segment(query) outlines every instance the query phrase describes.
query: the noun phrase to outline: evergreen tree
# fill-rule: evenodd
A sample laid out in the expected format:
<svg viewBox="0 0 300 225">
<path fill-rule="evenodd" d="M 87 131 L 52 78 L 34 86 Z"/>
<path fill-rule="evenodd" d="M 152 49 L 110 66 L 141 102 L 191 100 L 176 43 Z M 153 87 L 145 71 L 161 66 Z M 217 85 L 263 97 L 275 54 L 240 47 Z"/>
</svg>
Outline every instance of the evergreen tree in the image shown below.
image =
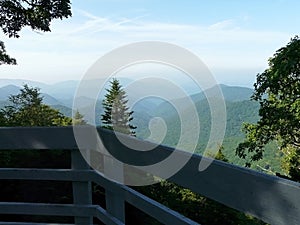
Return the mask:
<svg viewBox="0 0 300 225">
<path fill-rule="evenodd" d="M 102 103 L 103 104 L 104 112 L 101 116 L 101 120 L 104 128 L 111 129 L 118 132 L 129 134 L 134 136 L 136 127 L 131 124 L 133 111 L 129 111 L 127 104 L 128 102 L 126 94 L 118 80 L 114 78 L 110 83 L 111 85 L 109 89 L 107 89 L 107 93 Z"/>
<path fill-rule="evenodd" d="M 75 125 L 85 125 L 88 123 L 84 120 L 84 116 L 77 110 L 74 117 L 72 122 L 74 126 Z"/>
</svg>

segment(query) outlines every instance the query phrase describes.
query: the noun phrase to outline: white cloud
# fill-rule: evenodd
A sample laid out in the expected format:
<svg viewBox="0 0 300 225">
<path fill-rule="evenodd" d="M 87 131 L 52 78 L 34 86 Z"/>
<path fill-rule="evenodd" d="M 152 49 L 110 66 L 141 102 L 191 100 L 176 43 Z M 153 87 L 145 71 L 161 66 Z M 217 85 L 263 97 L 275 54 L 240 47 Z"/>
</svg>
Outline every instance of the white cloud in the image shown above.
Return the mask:
<svg viewBox="0 0 300 225">
<path fill-rule="evenodd" d="M 214 30 L 218 30 L 222 29 L 231 28 L 233 25 L 234 27 L 234 21 L 231 19 L 227 20 L 226 20 L 218 22 L 209 26 L 210 29 Z"/>
<path fill-rule="evenodd" d="M 0 66 L 0 77 L 19 76 L 28 76 L 29 79 L 53 80 L 79 79 L 92 63 L 99 57 L 114 48 L 133 42 L 149 40 L 159 40 L 173 43 L 189 49 L 198 55 L 212 68 L 216 71 L 222 71 L 222 68 L 229 70 L 244 69 L 248 71 L 254 68 L 263 68 L 266 64 L 266 60 L 281 46 L 285 45 L 289 38 L 294 35 L 273 31 L 247 30 L 235 25 L 235 21 L 230 19 L 206 26 L 202 25 L 179 24 L 149 21 L 145 16 L 133 18 L 116 18 L 100 17 L 81 10 L 75 10 L 73 18 L 66 20 L 55 22 L 53 25 L 52 32 L 40 35 L 28 30 L 22 31 L 22 38 L 13 40 L 5 38 L 8 50 L 11 55 L 17 58 L 19 65 L 14 67 Z M 241 79 L 238 76 L 234 79 Z M 218 72 L 220 77 L 222 72 Z"/>
</svg>

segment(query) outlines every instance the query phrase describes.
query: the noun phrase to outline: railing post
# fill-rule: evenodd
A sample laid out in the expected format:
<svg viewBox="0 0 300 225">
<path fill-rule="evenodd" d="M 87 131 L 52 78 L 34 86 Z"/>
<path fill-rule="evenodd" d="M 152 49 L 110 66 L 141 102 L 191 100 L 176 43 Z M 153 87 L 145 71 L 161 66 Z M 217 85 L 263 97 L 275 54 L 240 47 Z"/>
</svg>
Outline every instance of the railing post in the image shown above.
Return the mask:
<svg viewBox="0 0 300 225">
<path fill-rule="evenodd" d="M 92 203 L 92 194 L 91 183 L 90 181 L 86 182 L 82 182 L 74 181 L 72 182 L 73 192 L 73 203 L 76 204 L 91 205 Z M 79 150 L 72 150 L 71 152 L 71 156 L 72 160 L 71 161 L 71 165 L 72 169 L 77 170 L 75 169 L 84 170 L 88 170 L 91 168 L 90 167 L 86 162 Z M 83 216 L 81 217 L 75 217 L 75 224 L 77 225 L 81 225 L 86 224 L 84 225 L 89 225 L 93 224 L 93 217 L 87 216 Z M 90 153 L 86 150 L 86 154 Z"/>
<path fill-rule="evenodd" d="M 118 189 L 117 186 L 111 189 L 105 189 L 106 208 L 107 212 L 118 219 L 125 224 L 125 205 L 124 194 L 121 189 Z M 123 173 L 123 163 L 122 163 L 111 157 L 104 156 L 104 169 L 105 173 L 108 177 L 109 178 L 114 178 L 118 181 L 122 183 L 124 178 Z"/>
</svg>

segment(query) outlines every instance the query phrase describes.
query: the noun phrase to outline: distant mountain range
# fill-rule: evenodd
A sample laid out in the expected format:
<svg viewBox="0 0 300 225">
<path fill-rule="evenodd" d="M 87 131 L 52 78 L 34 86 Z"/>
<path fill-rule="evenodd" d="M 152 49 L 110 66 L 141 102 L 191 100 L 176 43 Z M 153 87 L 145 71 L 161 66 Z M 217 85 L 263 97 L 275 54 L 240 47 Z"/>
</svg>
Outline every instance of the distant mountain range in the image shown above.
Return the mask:
<svg viewBox="0 0 300 225">
<path fill-rule="evenodd" d="M 222 91 L 226 105 L 227 117 L 227 124 L 225 138 L 223 142 L 224 152 L 231 162 L 242 165 L 244 162 L 235 156 L 234 150 L 245 135 L 241 131 L 243 122 L 256 122 L 258 119 L 258 111 L 259 107 L 258 103 L 249 100 L 253 92 L 253 89 L 243 87 L 222 85 L 221 83 L 220 87 Z M 153 135 L 150 135 L 149 124 L 152 118 L 158 117 L 162 118 L 167 126 L 167 133 L 162 143 L 171 146 L 176 146 L 180 137 L 181 127 L 181 123 L 177 112 L 172 104 L 166 100 L 151 96 L 138 101 L 133 107 L 134 115 L 133 123 L 137 126 L 137 137 L 145 139 Z M 51 106 L 67 116 L 71 117 L 73 100 L 79 81 L 67 81 L 49 85 L 47 84 L 25 80 L 16 80 L 0 79 L 0 108 L 7 104 L 7 100 L 9 95 L 18 93 L 22 85 L 27 84 L 31 86 L 40 88 L 42 94 L 44 98 L 44 103 Z M 210 132 L 211 121 L 210 109 L 206 98 L 205 93 L 213 97 L 214 87 L 202 92 L 181 98 L 172 100 L 183 108 L 188 126 L 194 126 L 194 121 L 188 119 L 191 111 L 187 104 L 187 98 L 191 99 L 197 110 L 200 124 L 200 136 L 196 151 L 200 153 L 204 151 Z M 85 120 L 92 122 L 95 120 L 96 124 L 100 126 L 100 120 L 103 109 L 101 104 L 104 93 L 101 93 L 96 101 L 83 95 L 76 100 L 82 105 L 81 112 L 85 116 Z M 272 153 L 275 149 L 269 148 L 267 152 L 270 156 L 264 158 L 263 162 L 259 166 L 271 168 L 275 171 L 280 171 L 280 161 L 279 156 Z M 84 86 L 87 92 L 91 88 L 97 88 L 97 82 L 93 81 L 85 81 Z M 95 104 L 95 113 L 96 118 L 92 118 L 91 113 L 91 107 Z M 125 86 L 132 81 L 126 78 L 121 84 Z M 144 87 L 140 87 L 134 94 L 139 95 L 142 91 Z M 164 94 L 168 95 L 168 90 L 164 90 Z M 169 93 L 170 100 L 173 93 Z M 147 84 L 151 86 L 156 84 Z"/>
<path fill-rule="evenodd" d="M 72 113 L 73 99 L 77 89 L 79 81 L 72 80 L 61 82 L 54 84 L 49 84 L 28 80 L 0 79 L 0 107 L 4 105 L 10 95 L 16 95 L 24 84 L 28 84 L 30 86 L 39 88 L 42 94 L 44 103 L 52 106 L 58 109 L 67 116 L 71 116 Z M 146 117 L 151 117 L 159 112 L 168 112 L 169 108 L 164 99 L 160 99 L 156 97 L 150 97 L 142 99 L 135 104 L 134 109 L 135 112 Z M 253 90 L 249 88 L 220 85 L 225 100 L 231 102 L 236 102 L 248 100 L 252 94 Z M 84 96 L 77 97 L 77 102 L 79 102 L 82 107 L 82 113 L 86 115 L 88 121 L 92 121 L 93 118 L 89 118 L 91 105 L 96 104 L 96 114 L 103 111 L 101 102 L 105 93 L 104 92 L 99 95 L 97 100 Z M 83 81 L 81 84 L 87 92 L 93 88 L 97 88 L 97 81 Z M 201 93 L 191 95 L 190 98 L 195 103 L 206 99 L 204 92 L 199 92 Z M 129 79 L 123 78 L 120 83 L 125 87 L 133 81 Z M 142 95 L 143 87 L 140 87 L 133 92 L 135 96 Z M 174 99 L 185 108 L 185 98 L 181 99 Z M 172 93 L 168 93 L 168 90 L 164 90 L 164 95 L 166 96 L 170 95 L 168 99 L 172 99 Z M 159 88 L 156 83 L 148 84 L 143 85 L 155 86 L 155 88 Z M 214 92 L 214 88 L 205 91 L 209 94 Z"/>
<path fill-rule="evenodd" d="M 1 88 L 0 97 L 0 101 L 7 97 L 7 95 L 11 94 L 15 94 L 17 90 L 16 87 L 21 87 L 25 84 L 28 84 L 29 86 L 36 87 L 40 88 L 41 92 L 51 96 L 56 99 L 65 104 L 71 105 L 69 100 L 72 100 L 77 89 L 79 84 L 84 87 L 87 91 L 94 88 L 98 88 L 99 84 L 103 82 L 103 80 L 87 80 L 81 82 L 77 80 L 72 80 L 64 81 L 52 84 L 48 84 L 40 82 L 28 80 L 16 79 L 0 79 L 0 90 Z M 245 100 L 249 99 L 250 95 L 252 94 L 253 90 L 249 88 L 220 85 L 222 89 L 224 96 L 226 100 L 234 101 L 239 100 Z M 189 90 L 189 86 L 187 83 L 184 88 L 186 92 L 194 98 L 198 98 L 203 99 L 204 95 L 194 94 L 195 90 Z M 120 81 L 123 86 L 126 86 L 134 81 L 127 78 L 120 78 Z M 147 85 L 152 87 L 156 87 L 158 85 L 152 81 L 152 83 L 142 84 L 143 85 Z M 143 91 L 143 87 L 136 90 L 136 95 Z"/>
</svg>

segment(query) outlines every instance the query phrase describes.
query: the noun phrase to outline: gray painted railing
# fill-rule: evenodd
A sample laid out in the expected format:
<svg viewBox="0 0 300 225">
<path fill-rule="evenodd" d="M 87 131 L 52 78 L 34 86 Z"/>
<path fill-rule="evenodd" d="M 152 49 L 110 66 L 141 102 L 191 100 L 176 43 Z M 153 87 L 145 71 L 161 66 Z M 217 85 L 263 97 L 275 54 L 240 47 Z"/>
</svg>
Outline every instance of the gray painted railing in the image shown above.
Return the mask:
<svg viewBox="0 0 300 225">
<path fill-rule="evenodd" d="M 84 160 L 78 149 L 71 127 L 41 128 L 0 128 L 0 150 L 17 149 L 48 149 L 52 150 L 59 149 L 71 150 L 72 164 L 71 169 L 38 169 L 0 168 L 0 179 L 41 180 L 71 181 L 73 188 L 73 204 L 22 203 L 12 202 L 0 202 L 0 214 L 8 214 L 68 216 L 74 216 L 76 224 L 92 224 L 92 219 L 97 218 L 105 224 L 125 224 L 125 201 L 165 224 L 198 224 L 126 186 L 112 182 L 90 168 Z M 200 160 L 208 160 L 198 155 L 191 155 L 182 151 L 182 157 L 192 157 L 189 161 L 176 175 L 172 176 L 169 180 L 200 194 L 243 212 L 253 215 L 271 224 L 278 225 L 298 225 L 300 220 L 300 184 L 277 177 L 267 175 L 219 161 L 215 161 L 204 171 L 200 172 L 198 168 Z M 126 147 L 121 145 L 116 136 L 110 131 L 99 129 L 99 133 L 106 148 L 117 149 L 116 154 L 128 151 Z M 91 193 L 91 181 L 105 188 L 106 200 L 106 209 L 92 204 Z M 153 153 L 139 155 L 140 160 L 144 162 L 153 157 L 159 160 L 169 155 L 174 149 L 162 146 L 158 146 Z M 88 138 L 94 135 L 89 127 L 83 127 Z M 141 146 L 148 143 L 130 137 L 129 140 L 137 143 Z M 85 149 L 92 149 L 95 145 L 91 137 L 91 142 Z M 0 224 L 22 224 L 20 223 L 4 223 Z"/>
</svg>

